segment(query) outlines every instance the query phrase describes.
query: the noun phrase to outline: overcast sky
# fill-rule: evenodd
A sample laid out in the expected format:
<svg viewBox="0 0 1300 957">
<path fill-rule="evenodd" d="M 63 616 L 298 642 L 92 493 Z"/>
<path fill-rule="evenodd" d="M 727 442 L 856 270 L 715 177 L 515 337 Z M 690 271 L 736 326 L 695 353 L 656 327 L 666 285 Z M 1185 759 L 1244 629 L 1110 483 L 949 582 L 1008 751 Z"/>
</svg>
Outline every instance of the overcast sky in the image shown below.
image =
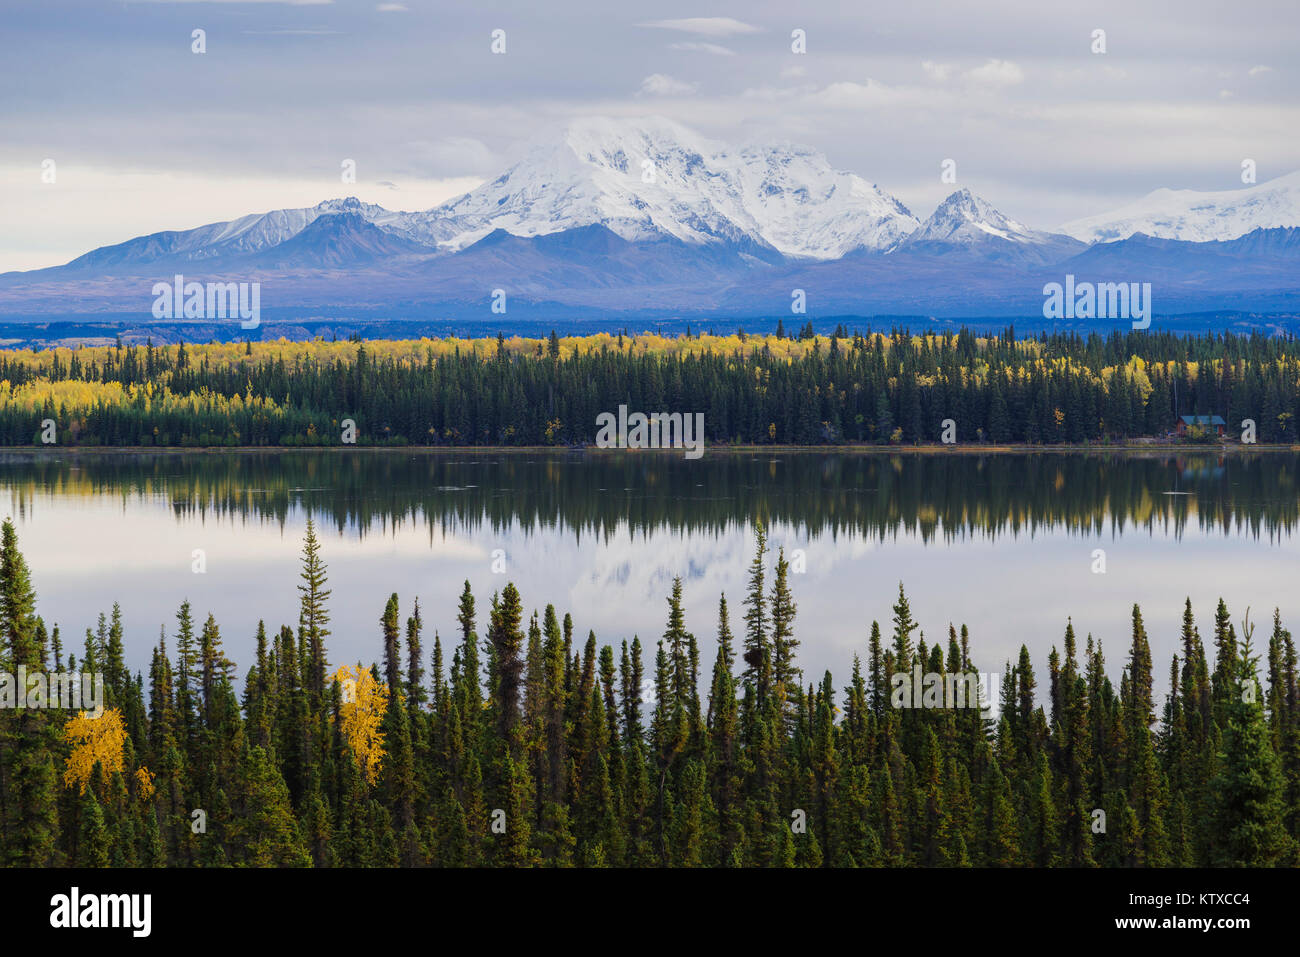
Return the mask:
<svg viewBox="0 0 1300 957">
<path fill-rule="evenodd" d="M 876 182 L 924 218 L 952 187 L 940 181 L 940 162 L 956 159 L 958 181 L 1029 226 L 1045 228 L 1121 205 L 1155 188 L 1239 189 L 1241 161 L 1256 160 L 1259 182 L 1300 169 L 1295 53 L 1300 7 L 1294 0 L 1144 2 L 1097 0 L 1086 5 L 1019 0 L 884 3 L 788 2 L 618 4 L 595 0 L 474 1 L 454 11 L 442 0 L 287 2 L 209 0 L 5 0 L 0 19 L 0 271 L 59 264 L 96 246 L 163 229 L 175 229 L 349 194 L 396 209 L 425 209 L 503 171 L 528 137 L 575 116 L 662 114 L 726 143 L 794 141 L 821 149 L 833 164 Z M 339 182 L 344 159 L 356 161 L 356 185 Z M 806 54 L 790 52 L 794 29 L 806 31 Z M 206 30 L 206 54 L 192 53 L 194 29 Z M 506 54 L 490 52 L 496 29 L 505 30 Z M 1091 53 L 1096 29 L 1105 29 L 1106 54 Z M 54 160 L 55 183 L 42 183 L 42 162 Z"/>
</svg>

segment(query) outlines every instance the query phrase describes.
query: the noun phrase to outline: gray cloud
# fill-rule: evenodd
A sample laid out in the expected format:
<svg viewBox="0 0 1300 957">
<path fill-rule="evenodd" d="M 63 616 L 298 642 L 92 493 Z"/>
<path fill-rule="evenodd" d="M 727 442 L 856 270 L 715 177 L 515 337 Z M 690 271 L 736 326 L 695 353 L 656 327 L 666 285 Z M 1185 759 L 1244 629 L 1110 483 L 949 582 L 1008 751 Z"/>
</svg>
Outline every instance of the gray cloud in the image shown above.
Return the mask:
<svg viewBox="0 0 1300 957">
<path fill-rule="evenodd" d="M 700 18 L 692 18 L 661 20 L 642 23 L 637 26 L 673 30 L 713 37 L 724 37 L 742 34 L 762 32 L 760 28 L 729 17 L 720 17 Z"/>
<path fill-rule="evenodd" d="M 653 74 L 642 79 L 641 92 L 646 94 L 664 96 L 692 94 L 697 88 L 697 84 L 685 82 L 664 74 Z"/>
<path fill-rule="evenodd" d="M 670 49 L 685 51 L 703 52 L 723 56 L 734 56 L 736 52 L 722 45 L 712 43 L 695 41 L 688 41 L 670 44 Z"/>
<path fill-rule="evenodd" d="M 1212 0 L 1182 2 L 1176 15 L 1120 0 L 1099 0 L 1080 18 L 1028 0 L 995 0 L 976 6 L 953 0 L 926 7 L 854 7 L 828 1 L 723 3 L 707 18 L 692 17 L 690 7 L 668 5 L 654 21 L 595 0 L 562 0 L 545 8 L 515 0 L 487 9 L 413 4 L 399 17 L 360 0 L 327 4 L 68 1 L 7 9 L 0 47 L 10 81 L 0 105 L 1 270 L 22 255 L 64 261 L 94 245 L 157 229 L 199 225 L 186 217 L 226 216 L 340 195 L 339 162 L 355 157 L 364 183 L 399 182 L 407 204 L 466 188 L 501 171 L 531 135 L 577 116 L 662 113 L 722 142 L 794 141 L 812 145 L 926 215 L 950 188 L 938 180 L 941 160 L 956 159 L 959 181 L 1029 226 L 1048 227 L 1128 202 L 1157 187 L 1224 189 L 1236 187 L 1242 157 L 1258 161 L 1261 181 L 1300 168 L 1298 85 L 1291 46 L 1300 24 L 1300 11 L 1291 0 L 1260 0 L 1248 19 Z M 39 164 L 46 157 L 59 161 L 59 184 L 40 191 Z M 1108 53 L 1090 53 L 1091 30 L 1107 29 Z M 508 54 L 491 54 L 492 30 L 507 30 Z M 205 29 L 207 54 L 191 54 L 191 30 Z M 805 30 L 807 54 L 791 53 L 790 33 Z M 694 90 L 663 96 L 672 87 L 655 76 Z"/>
</svg>

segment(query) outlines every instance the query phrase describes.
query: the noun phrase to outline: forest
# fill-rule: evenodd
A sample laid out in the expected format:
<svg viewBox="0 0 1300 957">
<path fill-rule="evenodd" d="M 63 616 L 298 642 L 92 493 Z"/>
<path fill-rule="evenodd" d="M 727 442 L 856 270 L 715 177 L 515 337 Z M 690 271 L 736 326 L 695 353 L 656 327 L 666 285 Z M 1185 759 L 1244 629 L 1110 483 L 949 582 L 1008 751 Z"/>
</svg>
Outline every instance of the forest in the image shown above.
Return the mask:
<svg viewBox="0 0 1300 957">
<path fill-rule="evenodd" d="M 956 444 L 1101 444 L 1170 436 L 1182 415 L 1222 416 L 1232 442 L 1243 436 L 1243 420 L 1251 420 L 1258 443 L 1294 443 L 1300 414 L 1300 342 L 1289 336 L 1113 332 L 1107 336 L 1061 332 L 1018 339 L 1012 327 L 992 336 L 971 333 L 848 332 L 842 325 L 831 335 L 717 335 L 695 332 L 668 339 L 654 334 L 569 337 L 371 341 L 254 342 L 156 347 L 148 344 L 0 351 L 0 446 L 248 447 L 319 446 L 583 446 L 596 440 L 597 416 L 623 406 L 647 412 L 702 413 L 710 446 L 940 443 L 948 420 Z M 1195 425 L 1183 441 L 1214 442 L 1217 437 Z"/>
<path fill-rule="evenodd" d="M 41 615 L 12 521 L 4 522 L 0 543 L 0 671 L 103 673 L 107 708 L 99 718 L 48 708 L 0 708 L 0 857 L 8 866 L 147 867 L 1036 867 L 1295 866 L 1300 848 L 1300 701 L 1294 640 L 1276 613 L 1258 648 L 1248 613 L 1236 624 L 1221 600 L 1204 639 L 1188 602 L 1164 702 L 1155 701 L 1150 644 L 1137 605 L 1116 689 L 1100 639 L 1076 635 L 1070 622 L 1038 672 L 1026 647 L 1001 667 L 997 708 L 958 707 L 952 699 L 904 708 L 891 692 L 897 674 L 976 675 L 975 643 L 963 624 L 928 644 L 900 583 L 890 623 L 871 622 L 845 676 L 804 676 L 797 661 L 801 637 L 785 552 L 769 553 L 762 527 L 736 615 L 720 595 L 711 666 L 683 612 L 680 578 L 667 596 L 662 637 L 603 645 L 550 604 L 531 612 L 512 583 L 493 594 L 484 610 L 467 582 L 456 608 L 435 610 L 456 622 L 447 644 L 416 601 L 403 614 L 398 594 L 377 598 L 374 663 L 329 661 L 330 590 L 325 555 L 309 520 L 301 553 L 298 622 L 257 629 L 255 654 L 240 679 L 215 617 L 181 603 L 172 628 L 161 627 L 146 674 L 127 669 L 121 609 L 115 606 L 86 631 L 80 653 Z"/>
</svg>

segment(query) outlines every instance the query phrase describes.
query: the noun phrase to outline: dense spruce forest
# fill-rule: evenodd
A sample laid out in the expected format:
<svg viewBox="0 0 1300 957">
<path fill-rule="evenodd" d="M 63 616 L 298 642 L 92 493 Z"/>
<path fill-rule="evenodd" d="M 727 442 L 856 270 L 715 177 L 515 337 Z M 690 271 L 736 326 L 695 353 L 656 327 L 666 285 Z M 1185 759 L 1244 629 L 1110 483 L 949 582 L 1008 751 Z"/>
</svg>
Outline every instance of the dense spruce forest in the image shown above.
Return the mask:
<svg viewBox="0 0 1300 957">
<path fill-rule="evenodd" d="M 299 621 L 256 634 L 256 654 L 239 683 L 215 618 L 181 604 L 173 627 L 159 635 L 147 676 L 128 672 L 118 607 L 86 631 L 81 656 L 41 616 L 13 525 L 6 520 L 0 545 L 0 629 L 3 670 L 103 672 L 109 708 L 98 718 L 51 709 L 0 710 L 0 854 L 9 866 L 952 866 L 1295 866 L 1300 835 L 1300 702 L 1294 641 L 1275 613 L 1261 663 L 1247 614 L 1239 630 L 1221 601 L 1207 642 L 1188 608 L 1158 723 L 1149 642 L 1136 605 L 1118 691 L 1109 677 L 1101 641 L 1066 630 L 1038 675 L 1026 648 L 1002 669 L 996 720 L 942 695 L 926 707 L 900 707 L 891 678 L 897 673 L 974 674 L 977 661 L 964 625 L 928 645 L 900 584 L 892 622 L 866 628 L 846 681 L 801 674 L 796 606 L 783 553 L 768 554 L 762 528 L 735 627 L 725 596 L 718 601 L 717 656 L 709 668 L 683 615 L 680 578 L 666 601 L 666 629 L 650 649 L 636 639 L 617 648 L 581 634 L 552 604 L 530 614 L 514 585 L 506 585 L 482 610 L 467 584 L 454 614 L 457 634 L 445 644 L 416 602 L 403 615 L 397 594 L 376 603 L 376 664 L 338 667 L 328 660 L 330 590 L 325 560 L 310 521 L 302 553 Z"/>
<path fill-rule="evenodd" d="M 1109 335 L 1064 333 L 1018 339 L 1011 328 L 998 335 L 849 332 L 841 326 L 833 335 L 715 336 L 598 335 L 547 339 L 444 339 L 391 342 L 268 342 L 155 347 L 151 344 L 0 352 L 0 444 L 15 446 L 338 446 L 351 419 L 357 445 L 537 446 L 590 444 L 597 435 L 597 416 L 625 404 L 631 411 L 703 413 L 707 441 L 713 445 L 907 444 L 940 441 L 944 420 L 954 421 L 957 443 L 1100 443 L 1169 435 L 1181 415 L 1222 415 L 1230 438 L 1240 438 L 1244 418 L 1255 421 L 1257 442 L 1294 442 L 1300 413 L 1300 343 L 1293 337 L 1114 332 Z"/>
</svg>

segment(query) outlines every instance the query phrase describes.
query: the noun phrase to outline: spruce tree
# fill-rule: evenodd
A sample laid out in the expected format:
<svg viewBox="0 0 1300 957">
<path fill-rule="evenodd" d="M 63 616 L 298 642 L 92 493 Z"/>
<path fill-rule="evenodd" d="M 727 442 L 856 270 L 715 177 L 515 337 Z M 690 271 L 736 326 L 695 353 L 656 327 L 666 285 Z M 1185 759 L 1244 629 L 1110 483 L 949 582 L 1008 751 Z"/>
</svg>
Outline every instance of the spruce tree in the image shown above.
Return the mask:
<svg viewBox="0 0 1300 957">
<path fill-rule="evenodd" d="M 1282 821 L 1282 782 L 1277 757 L 1272 750 L 1257 677 L 1257 656 L 1253 655 L 1251 625 L 1243 625 L 1244 647 L 1231 660 L 1232 672 L 1216 672 L 1223 677 L 1215 692 L 1220 693 L 1225 720 L 1218 772 L 1211 786 L 1213 824 L 1211 850 L 1212 863 L 1217 866 L 1256 867 L 1274 865 L 1289 848 Z"/>
<path fill-rule="evenodd" d="M 54 863 L 59 827 L 54 769 L 51 754 L 55 749 L 55 734 L 46 709 L 24 707 L 20 711 L 0 713 L 0 842 L 7 866 L 42 867 Z M 21 666 L 35 673 L 42 671 L 41 650 L 37 633 L 36 598 L 27 564 L 19 549 L 14 523 L 6 518 L 0 531 L 0 639 L 3 643 L 3 658 L 15 670 Z M 18 688 L 16 693 L 26 696 L 28 688 Z"/>
<path fill-rule="evenodd" d="M 764 586 L 766 551 L 766 534 L 762 522 L 755 522 L 756 546 L 755 555 L 751 563 L 748 588 L 745 602 L 746 610 L 745 619 L 746 627 L 743 658 L 746 663 L 743 678 L 754 685 L 760 706 L 765 704 L 771 680 L 771 649 L 769 644 L 767 607 Z"/>
<path fill-rule="evenodd" d="M 327 583 L 327 570 L 320 554 L 320 548 L 312 518 L 308 517 L 302 556 L 300 577 L 304 583 L 298 586 L 300 598 L 299 636 L 307 661 L 307 667 L 304 673 L 304 683 L 314 708 L 323 700 L 327 666 L 325 640 L 331 633 L 327 627 L 330 620 L 327 604 L 331 591 L 325 587 Z"/>
</svg>

